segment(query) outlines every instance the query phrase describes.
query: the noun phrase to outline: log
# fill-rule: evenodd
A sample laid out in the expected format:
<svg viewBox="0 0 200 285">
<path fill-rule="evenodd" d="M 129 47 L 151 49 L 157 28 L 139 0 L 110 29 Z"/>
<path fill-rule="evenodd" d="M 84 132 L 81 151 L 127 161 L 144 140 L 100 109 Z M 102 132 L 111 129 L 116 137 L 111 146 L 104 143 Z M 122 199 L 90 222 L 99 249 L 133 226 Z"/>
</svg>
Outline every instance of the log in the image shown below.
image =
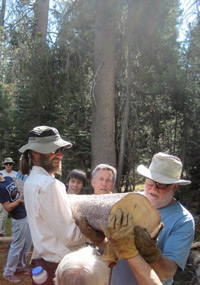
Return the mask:
<svg viewBox="0 0 200 285">
<path fill-rule="evenodd" d="M 200 284 L 200 252 L 197 250 L 192 250 L 191 249 L 190 254 L 188 259 L 191 264 L 193 267 L 195 271 L 197 279 L 198 284 Z"/>
<path fill-rule="evenodd" d="M 138 225 L 147 229 L 148 232 L 152 237 L 157 236 L 158 232 L 161 230 L 162 226 L 160 222 L 160 214 L 157 209 L 152 206 L 149 201 L 146 197 L 138 193 L 118 193 L 116 194 L 94 195 L 68 195 L 73 216 L 75 219 L 79 219 L 81 216 L 85 217 L 89 224 L 95 229 L 100 230 L 104 227 L 108 227 L 108 217 L 110 213 L 115 213 L 117 209 L 127 210 L 131 213 L 134 225 Z"/>
<path fill-rule="evenodd" d="M 12 242 L 13 241 L 13 237 L 0 237 L 0 242 Z"/>
<path fill-rule="evenodd" d="M 81 216 L 85 217 L 89 224 L 94 228 L 100 231 L 102 227 L 108 227 L 108 217 L 110 213 L 115 213 L 118 208 L 129 211 L 131 213 L 134 225 L 138 225 L 147 229 L 148 232 L 151 236 L 153 238 L 158 235 L 163 226 L 160 222 L 161 217 L 157 209 L 153 207 L 147 198 L 143 195 L 139 193 L 120 193 L 100 195 L 67 195 L 70 201 L 70 205 L 72 210 L 73 217 L 77 219 Z M 23 193 L 24 181 L 17 178 L 13 178 L 13 179 L 20 194 Z"/>
<path fill-rule="evenodd" d="M 24 181 L 16 177 L 12 177 L 13 180 L 17 188 L 19 193 L 22 194 L 23 194 L 24 182 Z"/>
<path fill-rule="evenodd" d="M 200 242 L 194 242 L 191 247 L 191 249 L 196 249 L 200 247 Z"/>
</svg>

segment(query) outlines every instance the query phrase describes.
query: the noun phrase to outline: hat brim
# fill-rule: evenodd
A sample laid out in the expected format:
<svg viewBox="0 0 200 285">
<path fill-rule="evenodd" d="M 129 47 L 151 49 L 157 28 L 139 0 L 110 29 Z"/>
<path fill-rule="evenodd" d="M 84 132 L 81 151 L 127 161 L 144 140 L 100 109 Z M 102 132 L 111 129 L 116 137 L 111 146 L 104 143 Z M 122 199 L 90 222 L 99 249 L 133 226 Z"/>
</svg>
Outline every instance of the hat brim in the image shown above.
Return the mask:
<svg viewBox="0 0 200 285">
<path fill-rule="evenodd" d="M 72 147 L 72 145 L 71 143 L 64 140 L 60 138 L 54 141 L 49 142 L 43 141 L 45 142 L 39 141 L 41 142 L 30 142 L 19 149 L 19 152 L 23 153 L 27 150 L 33 150 L 39 153 L 46 154 L 54 152 L 59 148 L 64 147 L 68 149 Z"/>
<path fill-rule="evenodd" d="M 191 181 L 187 180 L 180 179 L 176 179 L 170 178 L 161 174 L 150 170 L 146 167 L 143 165 L 139 165 L 137 168 L 137 172 L 143 176 L 150 179 L 155 181 L 159 183 L 167 184 L 171 184 L 178 183 L 181 185 L 187 185 L 191 183 Z"/>
</svg>

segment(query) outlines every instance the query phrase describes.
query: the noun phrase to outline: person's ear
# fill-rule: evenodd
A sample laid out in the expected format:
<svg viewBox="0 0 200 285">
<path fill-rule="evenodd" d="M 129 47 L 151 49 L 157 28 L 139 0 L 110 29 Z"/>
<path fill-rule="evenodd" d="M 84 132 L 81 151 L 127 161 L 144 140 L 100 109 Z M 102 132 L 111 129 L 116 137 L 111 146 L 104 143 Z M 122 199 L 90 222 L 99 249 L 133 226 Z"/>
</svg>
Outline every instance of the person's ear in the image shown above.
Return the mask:
<svg viewBox="0 0 200 285">
<path fill-rule="evenodd" d="M 33 160 L 38 161 L 40 157 L 40 153 L 37 152 L 33 150 L 29 151 L 31 152 L 31 157 L 32 155 Z"/>
<path fill-rule="evenodd" d="M 94 178 L 92 178 L 91 183 L 91 184 L 94 189 Z"/>
</svg>

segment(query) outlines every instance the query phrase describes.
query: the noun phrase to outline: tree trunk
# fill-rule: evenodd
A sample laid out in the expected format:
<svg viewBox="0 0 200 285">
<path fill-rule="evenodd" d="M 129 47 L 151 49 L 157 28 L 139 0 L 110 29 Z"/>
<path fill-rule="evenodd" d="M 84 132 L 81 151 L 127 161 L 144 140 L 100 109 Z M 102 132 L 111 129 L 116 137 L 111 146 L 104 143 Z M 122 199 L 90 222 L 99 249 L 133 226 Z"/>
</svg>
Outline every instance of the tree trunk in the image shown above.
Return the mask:
<svg viewBox="0 0 200 285">
<path fill-rule="evenodd" d="M 37 0 L 35 3 L 34 12 L 35 16 L 34 14 L 35 23 L 34 36 L 35 40 L 40 40 L 44 42 L 46 42 L 47 29 L 48 23 L 48 18 L 49 4 L 49 0 Z"/>
<path fill-rule="evenodd" d="M 119 158 L 118 165 L 118 171 L 117 178 L 116 187 L 118 190 L 120 186 L 120 182 L 123 169 L 124 162 L 124 158 L 126 146 L 127 135 L 129 118 L 130 107 L 131 87 L 131 76 L 132 66 L 131 62 L 132 56 L 132 48 L 133 28 L 134 28 L 133 23 L 132 25 L 133 20 L 134 2 L 130 0 L 128 8 L 127 23 L 127 44 L 128 48 L 127 69 L 127 82 L 126 99 L 123 118 L 122 119 L 121 135 L 120 142 Z"/>
<path fill-rule="evenodd" d="M 2 0 L 2 7 L 0 15 L 0 26 L 2 26 L 3 28 L 4 24 L 5 13 L 6 7 L 6 0 Z"/>
<path fill-rule="evenodd" d="M 114 98 L 115 93 L 114 84 L 114 69 L 115 57 L 116 23 L 113 15 L 116 1 L 110 0 L 98 0 L 97 2 L 95 30 L 94 57 L 94 72 L 92 96 L 92 141 L 91 139 L 92 147 L 92 170 L 98 163 L 107 163 L 115 167 L 116 165 L 115 136 L 115 102 Z"/>
</svg>

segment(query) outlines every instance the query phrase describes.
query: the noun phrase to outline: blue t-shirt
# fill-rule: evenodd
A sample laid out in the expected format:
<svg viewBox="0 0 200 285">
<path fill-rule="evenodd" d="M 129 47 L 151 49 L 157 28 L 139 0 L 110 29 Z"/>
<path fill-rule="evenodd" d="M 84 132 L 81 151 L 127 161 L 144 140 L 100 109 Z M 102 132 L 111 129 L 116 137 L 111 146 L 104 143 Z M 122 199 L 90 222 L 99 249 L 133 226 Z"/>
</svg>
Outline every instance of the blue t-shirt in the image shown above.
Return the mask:
<svg viewBox="0 0 200 285">
<path fill-rule="evenodd" d="M 168 205 L 168 206 L 158 209 L 161 216 L 161 220 L 164 224 L 164 229 L 160 233 L 158 239 L 158 245 L 162 252 L 162 255 L 167 257 L 175 261 L 182 270 L 183 270 L 186 263 L 193 240 L 195 227 L 194 224 L 194 220 L 190 212 L 177 201 L 176 203 Z M 120 260 L 113 270 L 112 277 L 112 285 L 119 285 L 123 284 L 130 285 L 134 285 L 138 284 L 135 277 L 126 260 Z M 162 282 L 166 285 L 173 283 L 173 278 Z"/>
<path fill-rule="evenodd" d="M 4 182 L 0 182 L 0 203 L 4 204 L 5 203 L 9 201 L 11 203 L 15 201 L 19 198 L 19 194 L 20 195 L 12 178 L 7 176 L 6 177 Z M 9 212 L 9 216 L 15 219 L 21 219 L 26 217 L 26 212 L 25 208 L 24 203 L 21 202 L 18 206 L 16 206 L 13 210 Z"/>
<path fill-rule="evenodd" d="M 17 173 L 16 178 L 17 178 L 25 182 L 28 177 L 28 175 L 22 175 L 20 169 Z"/>
</svg>

